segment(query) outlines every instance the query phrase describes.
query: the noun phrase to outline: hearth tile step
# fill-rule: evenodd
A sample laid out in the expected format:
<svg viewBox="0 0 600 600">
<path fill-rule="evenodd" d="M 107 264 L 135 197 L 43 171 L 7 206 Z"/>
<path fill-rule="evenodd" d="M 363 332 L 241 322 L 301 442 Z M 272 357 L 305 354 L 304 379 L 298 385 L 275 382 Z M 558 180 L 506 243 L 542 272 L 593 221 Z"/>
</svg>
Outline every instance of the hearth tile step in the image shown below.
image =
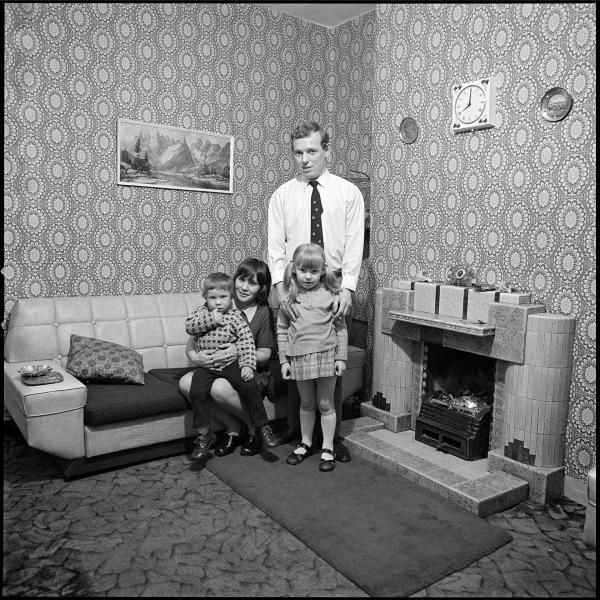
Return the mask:
<svg viewBox="0 0 600 600">
<path fill-rule="evenodd" d="M 476 461 L 465 461 L 457 457 L 440 453 L 433 448 L 415 440 L 413 430 L 396 433 L 383 429 L 362 430 L 358 427 L 352 431 L 350 421 L 344 421 L 342 426 L 346 423 L 346 430 L 341 432 L 351 453 L 387 468 L 413 482 L 451 500 L 481 517 L 503 511 L 527 499 L 528 489 L 528 482 L 501 471 L 487 472 L 487 458 Z"/>
<path fill-rule="evenodd" d="M 411 424 L 411 414 L 396 415 L 373 406 L 371 401 L 361 402 L 360 408 L 360 412 L 362 416 L 370 417 L 376 421 L 382 423 L 385 428 L 393 432 L 403 431 L 409 429 Z"/>
<path fill-rule="evenodd" d="M 370 417 L 363 416 L 355 419 L 349 419 L 342 421 L 340 429 L 340 434 L 343 438 L 352 433 L 364 433 L 384 428 L 384 425 L 379 421 Z"/>
</svg>

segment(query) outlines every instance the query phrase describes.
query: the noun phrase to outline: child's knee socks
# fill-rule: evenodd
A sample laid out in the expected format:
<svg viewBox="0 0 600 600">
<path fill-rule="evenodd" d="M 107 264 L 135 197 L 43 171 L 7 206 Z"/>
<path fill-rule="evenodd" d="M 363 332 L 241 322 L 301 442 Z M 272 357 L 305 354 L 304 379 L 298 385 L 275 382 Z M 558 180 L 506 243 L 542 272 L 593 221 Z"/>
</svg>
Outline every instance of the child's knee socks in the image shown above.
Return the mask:
<svg viewBox="0 0 600 600">
<path fill-rule="evenodd" d="M 330 412 L 325 414 L 321 414 L 321 424 L 323 435 L 323 448 L 333 449 L 333 444 L 335 432 L 336 424 L 336 414 L 334 410 Z"/>
<path fill-rule="evenodd" d="M 316 417 L 314 410 L 306 410 L 301 407 L 299 412 L 302 437 L 302 442 L 309 446 L 313 445 L 312 444 L 312 436 L 314 428 Z"/>
</svg>

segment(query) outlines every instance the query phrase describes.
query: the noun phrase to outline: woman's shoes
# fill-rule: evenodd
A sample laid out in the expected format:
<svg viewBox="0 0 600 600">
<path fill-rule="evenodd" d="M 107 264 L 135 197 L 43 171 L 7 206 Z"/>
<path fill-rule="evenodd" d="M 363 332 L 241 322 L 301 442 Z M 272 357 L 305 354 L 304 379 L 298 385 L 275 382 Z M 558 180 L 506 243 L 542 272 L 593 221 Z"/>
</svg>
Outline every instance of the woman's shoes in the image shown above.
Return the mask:
<svg viewBox="0 0 600 600">
<path fill-rule="evenodd" d="M 285 463 L 292 465 L 297 465 L 299 464 L 312 453 L 312 448 L 304 443 L 302 441 L 287 458 Z M 296 453 L 296 450 L 300 448 L 305 448 L 305 453 Z"/>
<path fill-rule="evenodd" d="M 231 454 L 239 444 L 239 435 L 227 434 L 225 438 L 221 440 L 215 448 L 214 452 L 216 456 L 222 457 Z"/>
<path fill-rule="evenodd" d="M 261 448 L 262 444 L 261 438 L 257 435 L 248 434 L 245 438 L 240 451 L 240 455 L 245 456 L 252 456 L 258 454 Z"/>
<path fill-rule="evenodd" d="M 333 451 L 325 448 L 322 449 L 321 460 L 319 466 L 319 471 L 326 472 L 334 470 L 335 466 L 335 459 L 336 457 Z M 331 456 L 331 459 L 323 459 L 323 454 Z"/>
</svg>

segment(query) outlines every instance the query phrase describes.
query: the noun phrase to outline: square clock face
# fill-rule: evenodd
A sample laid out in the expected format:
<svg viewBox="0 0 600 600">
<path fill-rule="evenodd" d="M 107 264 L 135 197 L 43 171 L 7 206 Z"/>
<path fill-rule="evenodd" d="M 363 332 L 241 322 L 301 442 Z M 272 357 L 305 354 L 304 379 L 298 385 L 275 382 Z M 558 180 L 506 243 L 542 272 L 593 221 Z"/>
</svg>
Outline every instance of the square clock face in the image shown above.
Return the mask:
<svg viewBox="0 0 600 600">
<path fill-rule="evenodd" d="M 451 130 L 456 133 L 495 127 L 496 112 L 495 108 L 496 92 L 496 81 L 490 77 L 455 85 L 452 89 L 452 121 Z"/>
</svg>

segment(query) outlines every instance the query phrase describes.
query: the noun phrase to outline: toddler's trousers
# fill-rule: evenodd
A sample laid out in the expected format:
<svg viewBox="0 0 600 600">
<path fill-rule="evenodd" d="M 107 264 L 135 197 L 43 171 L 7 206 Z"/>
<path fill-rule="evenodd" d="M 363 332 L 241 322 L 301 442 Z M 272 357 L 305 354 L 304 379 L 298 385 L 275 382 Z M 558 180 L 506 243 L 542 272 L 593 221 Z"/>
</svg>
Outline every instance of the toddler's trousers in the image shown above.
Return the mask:
<svg viewBox="0 0 600 600">
<path fill-rule="evenodd" d="M 196 368 L 192 378 L 190 390 L 190 400 L 192 407 L 194 428 L 203 429 L 210 426 L 210 415 L 208 402 L 211 388 L 215 380 L 222 378 L 226 379 L 238 393 L 242 406 L 246 411 L 254 428 L 268 424 L 268 419 L 263 402 L 263 397 L 259 391 L 254 378 L 248 381 L 242 380 L 239 363 L 235 361 L 219 371 L 200 367 Z"/>
</svg>

